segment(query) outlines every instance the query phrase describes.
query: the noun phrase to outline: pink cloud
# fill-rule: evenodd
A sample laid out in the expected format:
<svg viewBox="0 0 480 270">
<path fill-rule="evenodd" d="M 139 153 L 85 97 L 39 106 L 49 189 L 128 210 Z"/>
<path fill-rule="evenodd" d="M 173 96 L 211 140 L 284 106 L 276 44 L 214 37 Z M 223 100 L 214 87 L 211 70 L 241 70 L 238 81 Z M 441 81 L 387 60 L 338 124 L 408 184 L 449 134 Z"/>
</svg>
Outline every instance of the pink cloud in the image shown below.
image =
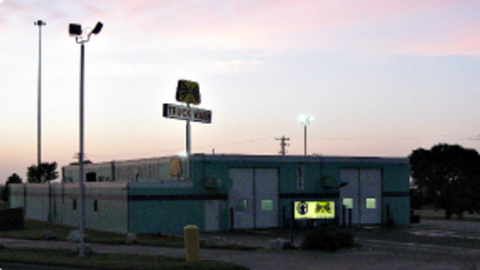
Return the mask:
<svg viewBox="0 0 480 270">
<path fill-rule="evenodd" d="M 374 0 L 352 1 L 343 0 L 331 1 L 305 0 L 291 0 L 173 1 L 144 0 L 136 1 L 103 0 L 95 1 L 75 1 L 71 0 L 53 1 L 51 6 L 40 5 L 41 2 L 5 0 L 0 6 L 0 15 L 14 14 L 18 16 L 28 18 L 35 13 L 32 9 L 38 8 L 49 15 L 51 22 L 61 20 L 67 22 L 67 18 L 86 25 L 93 25 L 98 20 L 105 23 L 105 39 L 111 39 L 110 43 L 149 46 L 176 46 L 230 50 L 255 49 L 271 51 L 297 49 L 303 50 L 346 51 L 376 51 L 411 53 L 424 53 L 424 51 L 437 51 L 445 54 L 463 51 L 477 53 L 476 29 L 466 26 L 480 24 L 477 19 L 465 23 L 455 7 L 475 5 L 475 1 L 463 0 L 398 0 L 382 1 Z M 442 12 L 452 17 L 453 24 L 436 26 L 434 21 L 427 29 L 424 22 L 420 20 L 418 25 L 408 20 L 412 17 L 418 18 Z M 13 17 L 0 16 L 0 25 L 12 24 Z M 444 36 L 451 33 L 459 40 L 450 39 Z M 426 36 L 418 28 L 431 34 L 432 38 Z M 461 35 L 456 33 L 460 28 L 465 32 Z M 458 13 L 453 14 L 447 13 L 451 9 Z"/>
</svg>

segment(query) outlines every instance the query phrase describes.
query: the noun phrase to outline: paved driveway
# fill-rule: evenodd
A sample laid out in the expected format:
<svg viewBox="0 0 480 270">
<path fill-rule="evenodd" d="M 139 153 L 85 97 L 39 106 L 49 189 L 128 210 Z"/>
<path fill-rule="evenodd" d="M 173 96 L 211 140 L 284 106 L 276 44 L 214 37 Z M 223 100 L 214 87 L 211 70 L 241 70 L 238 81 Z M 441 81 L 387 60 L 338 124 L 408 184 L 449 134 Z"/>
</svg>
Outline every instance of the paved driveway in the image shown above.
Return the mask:
<svg viewBox="0 0 480 270">
<path fill-rule="evenodd" d="M 428 221 L 424 220 L 421 224 L 395 228 L 371 227 L 353 230 L 358 238 L 359 247 L 353 249 L 336 252 L 325 252 L 294 250 L 273 250 L 266 248 L 250 251 L 211 249 L 201 249 L 201 260 L 216 260 L 240 264 L 248 267 L 253 270 L 312 269 L 395 269 L 399 270 L 430 269 L 463 269 L 475 270 L 480 263 L 480 241 L 477 237 L 480 233 L 480 222 L 472 222 L 442 221 L 436 220 Z M 151 247 L 147 246 L 105 245 L 92 244 L 92 249 L 99 253 L 126 253 L 160 255 L 165 255 L 184 258 L 184 249 Z M 263 233 L 244 233 L 202 234 L 202 238 L 222 237 L 228 242 L 244 245 L 268 247 L 270 240 L 280 237 L 288 239 L 288 233 Z M 74 248 L 74 244 L 62 242 L 28 241 L 5 239 L 0 239 L 0 243 L 8 247 L 67 248 Z M 297 246 L 301 240 L 301 234 L 295 236 Z"/>
</svg>

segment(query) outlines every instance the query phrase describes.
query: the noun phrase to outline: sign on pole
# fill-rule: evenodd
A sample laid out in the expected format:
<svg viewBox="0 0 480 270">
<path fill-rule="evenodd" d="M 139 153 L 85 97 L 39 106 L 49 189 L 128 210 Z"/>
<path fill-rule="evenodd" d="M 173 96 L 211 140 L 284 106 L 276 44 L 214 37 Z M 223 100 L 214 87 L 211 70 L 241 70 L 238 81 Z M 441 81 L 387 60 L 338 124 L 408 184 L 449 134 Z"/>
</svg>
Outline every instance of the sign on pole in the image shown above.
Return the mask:
<svg viewBox="0 0 480 270">
<path fill-rule="evenodd" d="M 199 87 L 198 83 L 190 81 L 184 80 L 179 80 L 178 83 L 176 93 L 176 101 L 187 103 L 187 106 L 176 105 L 172 104 L 163 104 L 163 116 L 167 118 L 186 120 L 186 152 L 189 157 L 191 153 L 191 140 L 190 123 L 191 121 L 205 123 L 211 123 L 212 111 L 196 108 L 189 107 L 191 103 L 197 105 L 201 102 Z"/>
<path fill-rule="evenodd" d="M 196 122 L 205 123 L 211 123 L 212 119 L 212 111 L 196 108 L 179 105 L 171 104 L 163 104 L 163 117 L 176 119 L 183 120 L 188 120 Z"/>
<path fill-rule="evenodd" d="M 184 80 L 179 80 L 178 82 L 176 96 L 176 100 L 180 102 L 183 102 L 197 105 L 200 104 L 201 100 L 200 94 L 199 87 L 198 83 L 190 81 Z"/>
</svg>

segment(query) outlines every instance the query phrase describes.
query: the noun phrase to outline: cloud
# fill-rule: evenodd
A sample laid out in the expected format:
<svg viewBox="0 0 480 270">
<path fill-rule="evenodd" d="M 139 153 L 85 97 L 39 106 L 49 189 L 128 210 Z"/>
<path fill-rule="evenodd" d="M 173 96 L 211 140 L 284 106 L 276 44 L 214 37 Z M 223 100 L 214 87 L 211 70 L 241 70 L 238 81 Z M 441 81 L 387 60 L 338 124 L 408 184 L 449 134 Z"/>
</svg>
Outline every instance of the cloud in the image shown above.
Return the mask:
<svg viewBox="0 0 480 270">
<path fill-rule="evenodd" d="M 66 0 L 51 0 L 47 6 L 44 0 L 5 0 L 0 7 L 0 32 L 9 27 L 24 25 L 25 20 L 45 19 L 51 25 L 57 24 L 58 31 L 65 31 L 67 23 L 74 22 L 87 26 L 92 26 L 98 21 L 103 21 L 105 26 L 101 36 L 109 44 L 115 44 L 117 50 L 137 50 L 147 46 L 151 48 L 192 48 L 214 50 L 261 50 L 279 53 L 292 50 L 312 50 L 328 52 L 373 53 L 401 53 L 424 54 L 434 52 L 438 54 L 478 54 L 477 44 L 480 39 L 475 28 L 480 22 L 474 11 L 480 5 L 477 1 L 459 0 L 395 0 L 383 1 L 371 0 L 355 1 L 339 0 L 335 1 L 313 0 L 236 0 L 228 1 L 206 0 L 202 1 L 146 0 L 133 1 L 117 0 L 84 1 Z"/>
<path fill-rule="evenodd" d="M 341 1 L 285 0 L 283 1 L 230 1 L 226 2 L 210 1 L 137 1 L 121 2 L 111 12 L 116 19 L 124 20 L 120 26 L 114 25 L 118 39 L 128 39 L 130 44 L 146 42 L 160 45 L 183 46 L 224 50 L 264 49 L 278 51 L 295 49 L 310 50 L 368 52 L 423 53 L 422 47 L 436 47 L 438 51 L 455 54 L 460 48 L 446 46 L 453 41 L 429 39 L 430 36 L 443 36 L 445 30 L 453 32 L 463 27 L 464 15 L 455 8 L 471 4 L 471 1 L 454 1 L 450 0 L 422 1 L 405 0 L 401 1 Z M 446 16 L 428 21 L 430 14 L 437 14 Z M 441 10 L 453 8 L 454 14 L 443 14 Z M 445 28 L 442 20 L 457 22 Z M 468 36 L 463 35 L 464 42 L 476 44 Z M 106 0 L 102 2 L 112 6 L 118 1 Z M 477 19 L 470 25 L 478 25 Z M 476 33 L 474 28 L 468 33 Z"/>
</svg>

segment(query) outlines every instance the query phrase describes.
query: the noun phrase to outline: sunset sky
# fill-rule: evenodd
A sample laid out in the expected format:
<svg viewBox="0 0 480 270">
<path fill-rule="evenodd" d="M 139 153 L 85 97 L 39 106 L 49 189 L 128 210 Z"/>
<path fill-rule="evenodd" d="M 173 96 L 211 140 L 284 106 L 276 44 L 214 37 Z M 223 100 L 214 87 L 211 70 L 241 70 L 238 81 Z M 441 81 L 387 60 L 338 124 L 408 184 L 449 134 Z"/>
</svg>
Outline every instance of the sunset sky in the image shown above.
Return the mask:
<svg viewBox="0 0 480 270">
<path fill-rule="evenodd" d="M 25 181 L 27 167 L 37 162 L 37 97 L 39 28 L 33 22 L 40 19 L 48 24 L 42 28 L 42 160 L 64 166 L 74 161 L 79 149 L 79 89 L 80 47 L 68 33 L 68 23 L 78 23 L 88 29 L 100 21 L 104 24 L 102 32 L 86 43 L 85 104 L 85 157 L 95 162 L 175 155 L 185 150 L 185 121 L 162 118 L 162 103 L 176 103 L 175 90 L 179 78 L 199 82 L 202 103 L 197 107 L 213 111 L 212 124 L 192 123 L 192 153 L 279 154 L 281 136 L 289 138 L 288 155 L 303 155 L 303 127 L 298 120 L 299 114 L 312 115 L 315 119 L 308 127 L 308 154 L 363 156 L 388 156 L 405 157 L 418 147 L 429 148 L 442 141 L 480 150 L 480 1 L 444 0 L 254 0 L 184 0 L 95 0 L 0 0 L 0 183 L 16 172 Z"/>
</svg>

